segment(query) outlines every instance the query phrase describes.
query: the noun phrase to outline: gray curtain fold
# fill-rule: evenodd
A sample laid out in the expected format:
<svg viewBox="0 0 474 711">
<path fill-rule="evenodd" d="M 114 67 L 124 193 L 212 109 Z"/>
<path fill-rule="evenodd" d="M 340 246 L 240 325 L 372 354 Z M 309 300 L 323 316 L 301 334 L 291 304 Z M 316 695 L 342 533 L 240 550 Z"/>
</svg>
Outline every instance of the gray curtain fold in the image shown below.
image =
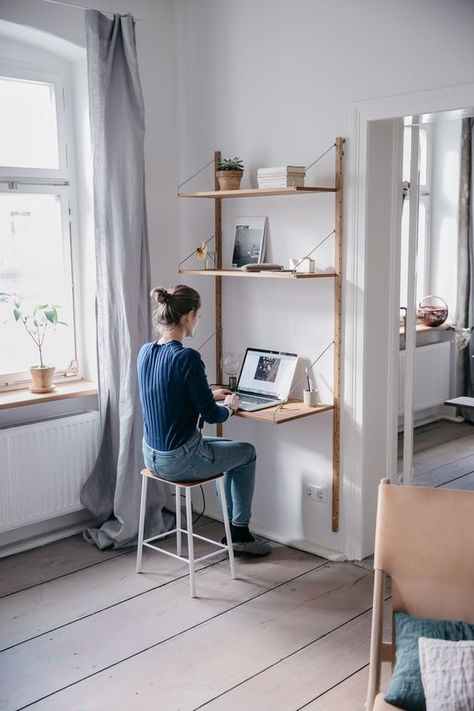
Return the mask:
<svg viewBox="0 0 474 711">
<path fill-rule="evenodd" d="M 474 213 L 473 206 L 474 194 L 473 177 L 473 155 L 474 147 L 473 134 L 474 120 L 470 118 L 465 118 L 462 123 L 460 183 L 458 246 L 458 275 L 457 298 L 456 328 L 469 328 L 474 325 L 474 285 L 472 281 L 474 276 L 474 238 L 473 225 Z M 456 368 L 456 395 L 474 396 L 474 337 L 465 349 L 457 351 Z M 460 413 L 468 422 L 474 422 L 474 416 L 471 408 L 460 408 Z"/>
<path fill-rule="evenodd" d="M 150 268 L 145 199 L 144 166 L 144 107 L 138 69 L 133 17 L 116 15 L 111 19 L 93 9 L 86 13 L 87 52 L 93 165 L 97 293 L 97 337 L 100 407 L 103 426 L 103 436 L 96 464 L 81 490 L 81 503 L 97 518 L 99 525 L 84 532 L 85 539 L 101 548 L 130 546 L 137 540 L 141 478 L 138 473 L 144 465 L 141 451 L 142 435 L 142 419 L 136 367 L 137 355 L 142 344 L 150 339 Z M 174 520 L 168 488 L 158 482 L 148 488 L 147 534 L 156 534 L 171 529 Z"/>
</svg>

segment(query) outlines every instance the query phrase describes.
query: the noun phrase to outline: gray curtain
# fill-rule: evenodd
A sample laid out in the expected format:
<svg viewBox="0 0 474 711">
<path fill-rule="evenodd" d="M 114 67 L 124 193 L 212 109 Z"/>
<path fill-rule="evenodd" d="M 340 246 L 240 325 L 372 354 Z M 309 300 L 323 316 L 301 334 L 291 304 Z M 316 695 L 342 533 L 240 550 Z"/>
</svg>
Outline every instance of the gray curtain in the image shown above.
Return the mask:
<svg viewBox="0 0 474 711">
<path fill-rule="evenodd" d="M 85 539 L 101 548 L 131 546 L 137 539 L 141 477 L 138 472 L 144 466 L 141 452 L 142 420 L 136 369 L 137 354 L 142 344 L 150 339 L 150 270 L 144 183 L 144 108 L 138 68 L 133 17 L 116 15 L 111 19 L 95 10 L 86 11 L 86 21 L 91 133 L 93 155 L 95 238 L 96 249 L 98 354 L 100 406 L 103 425 L 103 437 L 96 463 L 81 492 L 81 503 L 98 519 L 98 527 L 86 529 Z M 148 488 L 147 533 L 158 533 L 170 529 L 173 523 L 168 488 L 158 482 Z"/>
<path fill-rule="evenodd" d="M 456 328 L 469 328 L 474 325 L 474 245 L 473 220 L 474 216 L 473 205 L 474 195 L 473 176 L 473 153 L 474 147 L 473 134 L 474 120 L 470 118 L 465 118 L 462 123 L 460 185 L 459 216 L 458 245 L 458 278 Z M 456 389 L 458 395 L 474 396 L 474 338 L 470 338 L 469 346 L 457 352 L 456 373 Z M 474 414 L 471 408 L 460 408 L 460 413 L 467 421 L 474 422 Z"/>
</svg>

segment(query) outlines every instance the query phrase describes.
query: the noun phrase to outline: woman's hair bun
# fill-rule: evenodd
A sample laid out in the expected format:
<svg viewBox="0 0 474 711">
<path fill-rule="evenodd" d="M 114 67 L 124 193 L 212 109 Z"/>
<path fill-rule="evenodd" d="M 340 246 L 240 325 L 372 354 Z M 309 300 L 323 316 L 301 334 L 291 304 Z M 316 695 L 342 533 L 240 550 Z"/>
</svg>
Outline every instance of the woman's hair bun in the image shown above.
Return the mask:
<svg viewBox="0 0 474 711">
<path fill-rule="evenodd" d="M 151 294 L 152 298 L 156 300 L 158 303 L 165 304 L 169 301 L 172 295 L 168 291 L 167 289 L 161 287 L 157 287 L 152 290 Z"/>
</svg>

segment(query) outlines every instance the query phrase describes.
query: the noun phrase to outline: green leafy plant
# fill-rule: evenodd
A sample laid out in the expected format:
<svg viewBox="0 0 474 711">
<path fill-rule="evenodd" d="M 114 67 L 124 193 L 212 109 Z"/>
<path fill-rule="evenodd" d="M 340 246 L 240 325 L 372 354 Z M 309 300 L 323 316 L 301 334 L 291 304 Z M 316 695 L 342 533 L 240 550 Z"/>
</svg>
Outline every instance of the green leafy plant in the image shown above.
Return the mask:
<svg viewBox="0 0 474 711">
<path fill-rule="evenodd" d="M 12 308 L 12 315 L 15 322 L 22 323 L 26 331 L 38 348 L 40 360 L 40 367 L 44 367 L 42 350 L 47 330 L 58 325 L 68 325 L 64 322 L 59 320 L 59 315 L 58 310 L 62 306 L 50 304 L 40 304 L 35 306 L 32 313 L 27 313 L 21 301 L 16 295 L 4 292 L 0 292 L 0 302 L 5 302 L 10 304 Z"/>
<path fill-rule="evenodd" d="M 244 171 L 243 161 L 238 156 L 233 158 L 228 158 L 224 159 L 219 163 L 218 170 L 221 171 Z"/>
</svg>

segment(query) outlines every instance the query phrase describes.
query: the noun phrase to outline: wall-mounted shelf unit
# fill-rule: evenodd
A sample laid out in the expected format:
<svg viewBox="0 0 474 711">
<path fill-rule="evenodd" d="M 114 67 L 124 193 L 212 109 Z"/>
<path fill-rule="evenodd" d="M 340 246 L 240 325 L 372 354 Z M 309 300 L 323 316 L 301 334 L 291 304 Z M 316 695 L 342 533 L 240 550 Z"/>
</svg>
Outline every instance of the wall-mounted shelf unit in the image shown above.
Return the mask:
<svg viewBox="0 0 474 711">
<path fill-rule="evenodd" d="M 299 273 L 292 270 L 272 271 L 246 271 L 238 269 L 202 270 L 188 270 L 178 269 L 179 274 L 188 274 L 193 276 L 197 275 L 204 276 L 214 276 L 249 277 L 299 279 L 313 279 L 333 277 L 337 276 L 335 272 L 315 273 Z"/>
<path fill-rule="evenodd" d="M 219 190 L 216 173 L 221 157 L 221 151 L 214 152 L 215 190 L 177 193 L 180 198 L 206 198 L 214 200 L 214 230 L 217 268 L 212 270 L 196 269 L 179 269 L 179 274 L 213 277 L 215 282 L 216 348 L 215 359 L 216 381 L 222 383 L 222 277 L 267 278 L 302 280 L 329 278 L 334 279 L 334 370 L 333 403 L 321 404 L 316 407 L 307 407 L 302 401 L 293 399 L 278 408 L 270 408 L 254 412 L 239 411 L 237 415 L 243 418 L 270 424 L 282 424 L 302 418 L 332 411 L 333 415 L 333 471 L 332 494 L 332 530 L 336 533 L 339 529 L 340 459 L 340 402 L 341 380 L 341 331 L 342 309 L 342 235 L 343 213 L 343 153 L 344 139 L 338 136 L 335 141 L 335 185 L 331 187 L 293 187 L 270 189 Z M 335 194 L 335 223 L 334 227 L 335 247 L 335 272 L 307 274 L 288 270 L 255 272 L 222 268 L 222 199 L 237 198 L 328 194 Z M 217 434 L 222 435 L 222 425 L 217 425 Z"/>
<path fill-rule="evenodd" d="M 335 187 L 286 187 L 275 189 L 271 188 L 263 189 L 220 190 L 178 193 L 178 197 L 197 198 L 216 198 L 220 199 L 225 198 L 260 197 L 309 194 L 320 193 L 336 193 Z"/>
<path fill-rule="evenodd" d="M 306 406 L 301 400 L 295 399 L 290 399 L 283 405 L 253 412 L 237 411 L 236 416 L 261 422 L 276 424 L 281 424 L 324 412 L 333 410 L 334 405 L 318 405 L 314 407 Z"/>
</svg>

